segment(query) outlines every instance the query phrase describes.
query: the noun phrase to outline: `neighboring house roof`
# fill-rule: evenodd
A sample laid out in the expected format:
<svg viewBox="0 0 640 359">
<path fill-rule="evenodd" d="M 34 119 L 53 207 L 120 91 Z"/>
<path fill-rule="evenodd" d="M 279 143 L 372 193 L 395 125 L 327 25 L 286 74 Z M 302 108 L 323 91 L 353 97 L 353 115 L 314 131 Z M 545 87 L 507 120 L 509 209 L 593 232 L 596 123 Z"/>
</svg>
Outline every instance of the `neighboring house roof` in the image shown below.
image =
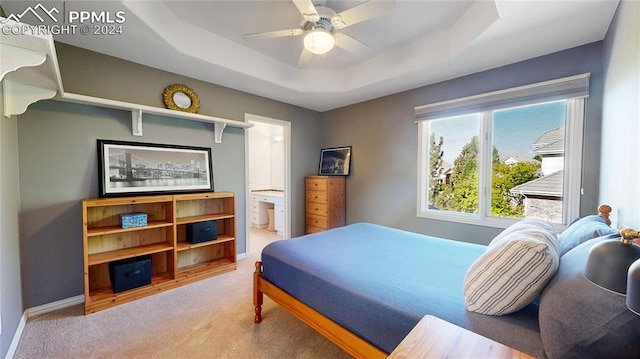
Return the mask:
<svg viewBox="0 0 640 359">
<path fill-rule="evenodd" d="M 440 176 L 443 178 L 445 177 L 452 172 L 452 168 L 453 166 L 448 162 L 443 160 L 441 164 L 442 172 Z"/>
<path fill-rule="evenodd" d="M 509 191 L 514 194 L 521 194 L 527 196 L 543 196 L 562 197 L 563 189 L 563 170 L 560 170 L 551 174 L 528 182 L 514 187 Z"/>
<path fill-rule="evenodd" d="M 535 155 L 556 154 L 560 154 L 564 153 L 564 136 L 565 130 L 564 126 L 562 126 L 557 128 L 550 130 L 542 134 L 533 144 L 533 149 L 532 153 Z"/>
<path fill-rule="evenodd" d="M 521 162 L 532 162 L 537 163 L 541 162 L 537 160 L 532 158 L 531 157 L 524 154 L 504 154 L 506 155 L 501 155 L 499 156 L 499 160 L 504 163 L 511 164 Z"/>
</svg>

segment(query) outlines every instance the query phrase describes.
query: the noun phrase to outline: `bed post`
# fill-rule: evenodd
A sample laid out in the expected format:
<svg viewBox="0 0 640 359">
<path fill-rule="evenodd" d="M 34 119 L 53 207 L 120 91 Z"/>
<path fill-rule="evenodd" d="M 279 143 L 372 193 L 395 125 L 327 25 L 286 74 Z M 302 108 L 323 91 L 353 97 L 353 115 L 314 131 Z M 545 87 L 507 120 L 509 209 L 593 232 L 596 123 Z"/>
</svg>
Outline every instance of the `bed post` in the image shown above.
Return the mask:
<svg viewBox="0 0 640 359">
<path fill-rule="evenodd" d="M 598 207 L 598 211 L 605 221 L 607 225 L 611 225 L 611 221 L 609 217 L 612 210 L 612 209 L 610 206 L 606 205 L 601 205 Z"/>
<path fill-rule="evenodd" d="M 263 303 L 263 293 L 259 289 L 259 283 L 262 276 L 262 261 L 256 261 L 255 266 L 253 286 L 253 300 L 255 315 L 254 322 L 259 324 L 262 320 L 261 313 L 261 307 Z"/>
</svg>

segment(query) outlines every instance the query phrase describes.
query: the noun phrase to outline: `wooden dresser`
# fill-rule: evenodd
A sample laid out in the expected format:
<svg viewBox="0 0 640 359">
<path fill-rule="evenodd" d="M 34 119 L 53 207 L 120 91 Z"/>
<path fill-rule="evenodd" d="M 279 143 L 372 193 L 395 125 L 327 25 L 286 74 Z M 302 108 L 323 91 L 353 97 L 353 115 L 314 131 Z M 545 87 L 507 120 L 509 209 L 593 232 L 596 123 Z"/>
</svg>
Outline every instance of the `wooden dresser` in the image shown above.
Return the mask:
<svg viewBox="0 0 640 359">
<path fill-rule="evenodd" d="M 346 225 L 345 188 L 345 177 L 341 176 L 308 176 L 305 181 L 306 189 L 306 233 L 313 233 Z"/>
</svg>

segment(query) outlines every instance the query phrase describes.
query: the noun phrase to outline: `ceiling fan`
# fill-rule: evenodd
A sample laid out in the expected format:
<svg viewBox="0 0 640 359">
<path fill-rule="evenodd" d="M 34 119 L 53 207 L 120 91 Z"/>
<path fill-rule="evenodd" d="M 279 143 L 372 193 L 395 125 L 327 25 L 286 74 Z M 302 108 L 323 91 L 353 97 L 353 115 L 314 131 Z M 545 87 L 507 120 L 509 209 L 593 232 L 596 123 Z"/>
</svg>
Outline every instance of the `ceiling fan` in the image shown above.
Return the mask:
<svg viewBox="0 0 640 359">
<path fill-rule="evenodd" d="M 325 54 L 335 46 L 337 46 L 357 55 L 369 53 L 373 50 L 371 47 L 337 30 L 365 21 L 392 11 L 395 7 L 395 0 L 371 0 L 338 13 L 326 6 L 327 0 L 292 0 L 304 20 L 300 28 L 247 34 L 242 37 L 248 40 L 253 40 L 304 35 L 304 47 L 297 64 L 297 68 L 302 68 L 311 59 L 314 54 Z"/>
</svg>

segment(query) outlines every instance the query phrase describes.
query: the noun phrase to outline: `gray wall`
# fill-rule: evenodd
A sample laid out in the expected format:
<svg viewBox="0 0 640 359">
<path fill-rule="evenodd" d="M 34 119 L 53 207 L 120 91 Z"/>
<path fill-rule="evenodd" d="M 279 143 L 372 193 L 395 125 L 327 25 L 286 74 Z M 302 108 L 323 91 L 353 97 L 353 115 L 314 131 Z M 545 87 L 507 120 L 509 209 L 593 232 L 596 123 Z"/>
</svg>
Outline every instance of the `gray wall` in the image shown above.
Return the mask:
<svg viewBox="0 0 640 359">
<path fill-rule="evenodd" d="M 613 206 L 612 221 L 614 226 L 640 229 L 640 168 L 640 148 L 637 140 L 640 134 L 640 1 L 621 1 L 604 43 L 604 59 L 606 72 L 605 93 L 603 105 L 602 154 L 600 191 L 602 201 Z"/>
<path fill-rule="evenodd" d="M 2 334 L 0 338 L 0 357 L 5 357 L 13 338 L 13 334 L 17 328 L 23 311 L 20 269 L 19 233 L 18 218 L 20 206 L 18 169 L 18 136 L 17 117 L 6 118 L 0 115 L 0 313 L 2 317 Z M 0 113 L 2 113 L 2 92 L 0 88 Z"/>
<path fill-rule="evenodd" d="M 591 44 L 435 84 L 323 113 L 322 118 L 322 146 L 327 147 L 353 145 L 351 176 L 347 180 L 347 223 L 367 221 L 427 234 L 477 243 L 487 244 L 501 229 L 419 218 L 416 216 L 417 200 L 417 127 L 413 110 L 415 106 L 488 92 L 587 72 L 591 72 L 590 95 L 587 99 L 582 180 L 584 189 L 580 210 L 581 214 L 593 214 L 598 204 L 602 91 L 602 66 L 601 61 L 602 41 Z"/>
<path fill-rule="evenodd" d="M 20 214 L 22 271 L 24 306 L 28 308 L 78 295 L 83 293 L 81 199 L 98 196 L 96 139 L 105 139 L 211 147 L 215 190 L 236 192 L 236 213 L 237 253 L 245 253 L 245 198 L 244 129 L 226 127 L 221 144 L 213 144 L 213 125 L 204 123 L 145 115 L 143 122 L 143 137 L 131 136 L 131 112 L 53 101 L 42 101 L 31 106 L 18 120 L 21 210 Z M 293 236 L 304 232 L 304 176 L 315 173 L 320 149 L 320 115 L 316 112 L 117 59 L 66 45 L 56 44 L 65 91 L 161 107 L 163 88 L 172 83 L 182 83 L 194 89 L 201 99 L 201 109 L 199 113 L 243 121 L 245 112 L 292 122 L 292 190 Z"/>
</svg>

